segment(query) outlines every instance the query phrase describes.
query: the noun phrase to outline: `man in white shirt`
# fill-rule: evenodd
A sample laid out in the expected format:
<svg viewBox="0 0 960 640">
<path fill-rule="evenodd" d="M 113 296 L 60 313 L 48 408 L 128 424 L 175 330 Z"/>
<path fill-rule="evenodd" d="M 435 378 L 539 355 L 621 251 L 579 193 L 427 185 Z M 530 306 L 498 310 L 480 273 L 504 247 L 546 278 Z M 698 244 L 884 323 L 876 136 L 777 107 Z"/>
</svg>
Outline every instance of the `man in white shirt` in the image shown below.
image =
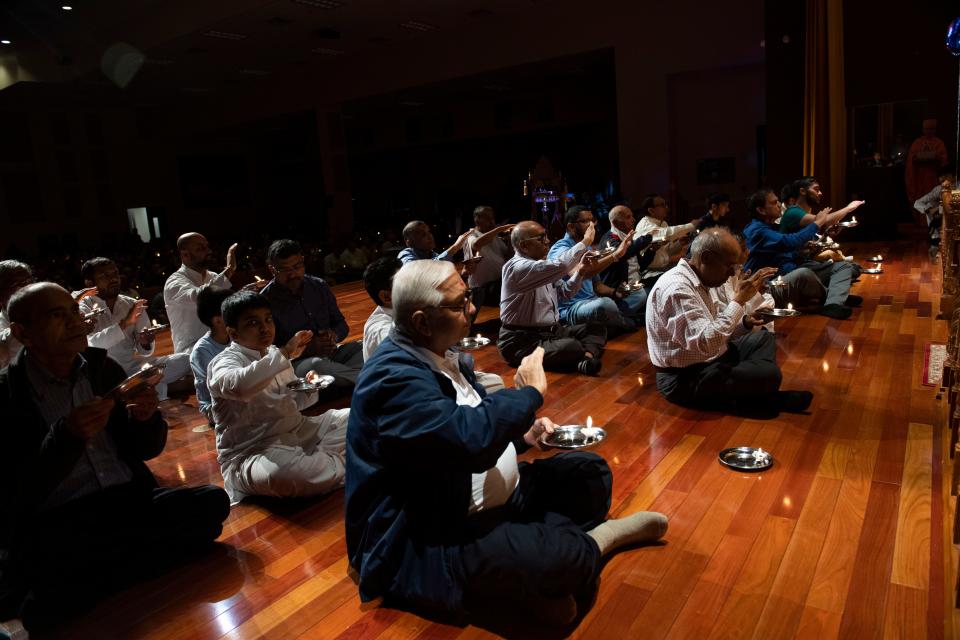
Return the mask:
<svg viewBox="0 0 960 640">
<path fill-rule="evenodd" d="M 804 391 L 779 391 L 782 375 L 776 362 L 775 336 L 767 331 L 751 332 L 765 321 L 760 316 L 747 314 L 744 307 L 756 294 L 765 280 L 775 273 L 774 268 L 764 268 L 751 275 L 737 273 L 741 257 L 740 247 L 734 237 L 724 228 L 714 228 L 701 232 L 692 244 L 690 260 L 681 259 L 676 267 L 661 277 L 651 290 L 646 311 L 647 341 L 650 358 L 657 371 L 657 388 L 669 401 L 685 406 L 732 409 L 737 411 L 780 410 L 799 412 L 805 410 L 812 400 L 812 394 Z M 733 276 L 733 298 L 725 303 L 717 289 Z"/>
<path fill-rule="evenodd" d="M 660 275 L 671 268 L 676 262 L 677 258 L 684 251 L 688 235 L 697 229 L 698 219 L 686 224 L 671 226 L 666 222 L 669 210 L 667 203 L 663 197 L 652 193 L 644 199 L 639 208 L 644 215 L 636 226 L 635 236 L 652 235 L 654 241 L 665 241 L 665 244 L 658 249 L 655 256 L 643 274 L 642 279 L 647 287 L 651 286 Z"/>
<path fill-rule="evenodd" d="M 148 364 L 161 363 L 165 365 L 163 378 L 155 387 L 161 401 L 167 399 L 168 384 L 187 376 L 190 371 L 188 353 L 175 353 L 169 356 L 153 357 L 156 333 L 145 310 L 147 300 L 139 300 L 120 294 L 120 275 L 116 264 L 108 258 L 99 257 L 86 261 L 81 267 L 81 273 L 86 287 L 96 287 L 97 294 L 84 296 L 78 303 L 82 313 L 89 316 L 94 324 L 93 331 L 88 334 L 88 345 L 104 349 L 130 376 Z"/>
<path fill-rule="evenodd" d="M 508 236 L 514 225 L 510 224 L 496 226 L 494 209 L 488 206 L 478 206 L 473 212 L 475 227 L 464 243 L 464 261 L 479 259 L 468 275 L 468 285 L 472 292 L 473 305 L 478 309 L 483 306 L 499 306 L 501 287 L 502 267 L 513 253 Z"/>
<path fill-rule="evenodd" d="M 31 268 L 27 264 L 14 260 L 2 260 L 0 264 L 0 369 L 6 368 L 20 352 L 22 346 L 12 333 L 7 315 L 7 304 L 13 294 L 34 281 Z"/>
<path fill-rule="evenodd" d="M 227 289 L 232 287 L 230 279 L 237 267 L 236 256 L 237 244 L 233 244 L 228 250 L 225 269 L 219 274 L 209 272 L 214 256 L 205 237 L 198 233 L 191 232 L 178 237 L 177 246 L 182 262 L 181 268 L 169 276 L 165 284 L 163 293 L 165 306 L 171 329 L 174 349 L 176 353 L 189 353 L 199 338 L 207 331 L 197 316 L 196 301 L 200 288 L 207 283 L 216 288 Z"/>
<path fill-rule="evenodd" d="M 212 400 L 212 411 L 215 424 L 218 460 L 231 503 L 235 504 L 248 495 L 287 497 L 320 495 L 342 486 L 344 475 L 344 454 L 348 409 L 334 409 L 317 416 L 305 417 L 299 412 L 317 402 L 317 392 L 300 392 L 289 389 L 287 385 L 298 380 L 290 361 L 298 357 L 314 336 L 310 330 L 299 331 L 280 349 L 273 345 L 275 332 L 269 302 L 263 295 L 242 290 L 226 299 L 222 307 L 222 316 L 232 343 L 209 363 L 207 383 Z"/>
</svg>

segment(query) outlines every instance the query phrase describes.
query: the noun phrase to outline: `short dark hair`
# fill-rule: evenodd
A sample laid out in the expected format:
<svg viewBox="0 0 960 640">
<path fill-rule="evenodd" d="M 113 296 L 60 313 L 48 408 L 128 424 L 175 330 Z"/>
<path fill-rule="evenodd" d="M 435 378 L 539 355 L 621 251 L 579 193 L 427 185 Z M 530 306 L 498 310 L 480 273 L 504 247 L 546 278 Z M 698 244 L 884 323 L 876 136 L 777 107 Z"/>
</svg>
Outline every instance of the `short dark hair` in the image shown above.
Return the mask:
<svg viewBox="0 0 960 640">
<path fill-rule="evenodd" d="M 493 213 L 493 207 L 486 205 L 481 205 L 476 207 L 473 211 L 473 216 L 474 220 L 475 220 L 486 211 Z"/>
<path fill-rule="evenodd" d="M 727 193 L 719 192 L 714 192 L 709 194 L 706 200 L 706 205 L 708 209 L 714 206 L 718 206 L 723 203 L 731 203 L 731 198 Z"/>
<path fill-rule="evenodd" d="M 232 295 L 232 291 L 228 289 L 215 288 L 207 284 L 200 288 L 197 299 L 197 316 L 204 325 L 208 327 L 212 327 L 212 323 L 214 318 L 221 315 L 222 305 L 226 298 Z"/>
<path fill-rule="evenodd" d="M 252 310 L 265 308 L 270 310 L 270 304 L 268 299 L 261 294 L 250 291 L 245 291 L 241 290 L 228 296 L 222 303 L 221 308 L 221 314 L 225 324 L 229 327 L 236 329 L 241 315 L 246 312 Z"/>
<path fill-rule="evenodd" d="M 805 176 L 798 179 L 793 182 L 793 190 L 796 195 L 795 197 L 799 197 L 800 189 L 809 189 L 814 183 L 818 183 L 818 180 L 813 176 Z"/>
<path fill-rule="evenodd" d="M 774 193 L 771 189 L 765 188 L 755 192 L 748 197 L 746 202 L 749 213 L 752 218 L 759 218 L 758 210 L 765 207 L 768 194 L 770 193 Z"/>
<path fill-rule="evenodd" d="M 116 264 L 110 258 L 102 257 L 95 257 L 83 263 L 80 270 L 81 276 L 84 280 L 93 280 L 95 273 L 98 269 Z"/>
<path fill-rule="evenodd" d="M 25 272 L 32 278 L 33 274 L 32 268 L 25 263 L 15 260 L 0 260 L 0 290 L 8 288 L 13 284 L 20 273 Z"/>
<path fill-rule="evenodd" d="M 363 275 L 363 281 L 364 287 L 370 297 L 376 304 L 381 306 L 384 304 L 379 295 L 381 291 L 390 290 L 393 277 L 402 266 L 403 263 L 395 257 L 386 256 L 378 259 L 369 264 L 365 269 Z"/>
<path fill-rule="evenodd" d="M 565 224 L 573 224 L 577 221 L 581 212 L 586 211 L 592 211 L 591 207 L 583 205 L 574 205 L 566 210 L 564 217 Z"/>
<path fill-rule="evenodd" d="M 639 208 L 642 212 L 645 217 L 649 209 L 653 208 L 655 205 L 655 200 L 661 196 L 656 193 L 648 193 L 641 202 Z"/>
<path fill-rule="evenodd" d="M 275 264 L 277 260 L 285 259 L 291 256 L 304 253 L 301 246 L 297 241 L 289 239 L 280 239 L 271 243 L 267 251 L 267 262 L 270 264 Z"/>
<path fill-rule="evenodd" d="M 797 192 L 793 182 L 789 182 L 783 186 L 780 192 L 780 201 L 786 204 L 791 199 L 797 198 Z"/>
</svg>

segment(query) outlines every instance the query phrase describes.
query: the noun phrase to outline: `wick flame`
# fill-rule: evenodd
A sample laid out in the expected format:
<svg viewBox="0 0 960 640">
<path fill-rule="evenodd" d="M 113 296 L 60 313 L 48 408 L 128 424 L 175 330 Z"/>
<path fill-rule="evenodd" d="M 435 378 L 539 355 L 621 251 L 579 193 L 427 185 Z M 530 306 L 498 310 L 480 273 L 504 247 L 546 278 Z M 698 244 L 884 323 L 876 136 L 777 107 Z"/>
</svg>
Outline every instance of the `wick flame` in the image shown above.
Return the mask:
<svg viewBox="0 0 960 640">
<path fill-rule="evenodd" d="M 642 376 L 638 376 L 638 384 L 641 386 L 643 386 L 643 380 Z"/>
<path fill-rule="evenodd" d="M 476 336 L 477 341 L 478 340 L 482 339 L 482 336 L 479 332 Z"/>
<path fill-rule="evenodd" d="M 792 303 L 788 303 L 787 308 L 789 310 L 793 310 L 793 308 Z"/>
<path fill-rule="evenodd" d="M 262 282 L 263 280 L 264 279 L 257 275 L 255 275 L 255 280 L 258 282 Z"/>
<path fill-rule="evenodd" d="M 592 417 L 590 416 L 588 416 L 586 424 L 587 428 L 592 428 L 593 424 Z"/>
<path fill-rule="evenodd" d="M 156 319 L 152 319 L 152 326 L 154 327 L 158 327 L 159 325 Z"/>
</svg>

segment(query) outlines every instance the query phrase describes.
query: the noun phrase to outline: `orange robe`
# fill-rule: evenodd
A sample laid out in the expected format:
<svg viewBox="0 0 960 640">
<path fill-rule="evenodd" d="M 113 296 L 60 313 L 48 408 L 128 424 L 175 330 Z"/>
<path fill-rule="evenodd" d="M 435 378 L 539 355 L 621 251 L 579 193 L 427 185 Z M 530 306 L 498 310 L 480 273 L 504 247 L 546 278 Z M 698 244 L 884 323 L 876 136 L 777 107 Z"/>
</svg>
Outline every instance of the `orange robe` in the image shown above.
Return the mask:
<svg viewBox="0 0 960 640">
<path fill-rule="evenodd" d="M 906 187 L 908 198 L 912 203 L 922 197 L 935 187 L 938 183 L 937 179 L 940 169 L 948 163 L 946 148 L 944 142 L 934 135 L 923 135 L 914 141 L 909 150 L 906 165 Z"/>
</svg>

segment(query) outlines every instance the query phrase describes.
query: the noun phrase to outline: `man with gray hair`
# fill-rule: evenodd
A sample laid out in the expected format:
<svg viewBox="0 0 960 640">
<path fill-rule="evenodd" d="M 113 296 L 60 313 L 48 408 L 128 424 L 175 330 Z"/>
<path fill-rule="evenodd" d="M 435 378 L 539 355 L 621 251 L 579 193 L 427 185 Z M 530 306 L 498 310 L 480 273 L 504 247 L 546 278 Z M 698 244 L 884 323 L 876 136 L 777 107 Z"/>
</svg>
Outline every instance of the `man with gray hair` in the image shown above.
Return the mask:
<svg viewBox="0 0 960 640">
<path fill-rule="evenodd" d="M 473 232 L 472 228 L 460 235 L 454 243 L 439 255 L 435 250 L 436 243 L 430 227 L 425 221 L 415 220 L 406 224 L 402 232 L 403 239 L 406 246 L 397 256 L 404 264 L 417 260 L 437 260 L 452 261 L 455 254 L 459 252 L 468 236 Z"/>
<path fill-rule="evenodd" d="M 584 279 L 592 278 L 603 265 L 586 251 L 595 238 L 595 224 L 586 225 L 583 239 L 551 259 L 547 257 L 549 242 L 545 229 L 534 221 L 524 221 L 515 226 L 510 236 L 516 254 L 504 265 L 500 308 L 501 326 L 498 348 L 503 358 L 512 366 L 518 366 L 521 360 L 540 346 L 544 351 L 544 367 L 553 370 L 575 370 L 588 375 L 597 375 L 601 367 L 601 358 L 607 335 L 606 328 L 600 324 L 561 325 L 558 304 L 558 295 L 568 300 L 578 292 Z"/>
<path fill-rule="evenodd" d="M 663 514 L 644 512 L 604 522 L 611 501 L 612 475 L 606 462 L 596 454 L 577 452 L 522 464 L 516 455 L 532 447 L 542 447 L 540 437 L 555 430 L 551 420 L 535 417 L 548 388 L 539 347 L 520 363 L 513 388 L 487 394 L 453 346 L 468 333 L 472 306 L 468 289 L 450 262 L 418 261 L 403 266 L 393 279 L 392 300 L 397 326 L 364 365 L 353 396 L 347 433 L 345 503 L 348 558 L 358 577 L 361 600 L 383 598 L 385 603 L 458 615 L 475 614 L 495 602 L 531 612 L 548 622 L 564 625 L 577 617 L 577 598 L 586 599 L 595 587 L 604 556 L 624 545 L 656 540 L 666 532 L 667 521 Z"/>
<path fill-rule="evenodd" d="M 7 304 L 14 293 L 33 282 L 32 269 L 26 264 L 16 260 L 2 260 L 0 264 L 0 369 L 5 369 L 17 355 L 22 347 L 20 343 L 13 335 L 10 328 L 10 321 L 7 315 Z"/>
<path fill-rule="evenodd" d="M 646 311 L 647 341 L 650 358 L 657 371 L 657 389 L 671 402 L 686 406 L 752 411 L 763 410 L 802 412 L 811 404 L 812 394 L 805 391 L 779 391 L 782 375 L 776 361 L 776 345 L 774 333 L 751 330 L 765 322 L 759 315 L 746 313 L 745 307 L 776 269 L 765 268 L 753 273 L 739 271 L 741 250 L 738 242 L 725 228 L 717 227 L 701 232 L 692 243 L 690 260 L 681 259 L 676 267 L 663 275 L 651 290 Z M 732 278 L 733 299 L 719 295 L 719 288 Z"/>
</svg>

